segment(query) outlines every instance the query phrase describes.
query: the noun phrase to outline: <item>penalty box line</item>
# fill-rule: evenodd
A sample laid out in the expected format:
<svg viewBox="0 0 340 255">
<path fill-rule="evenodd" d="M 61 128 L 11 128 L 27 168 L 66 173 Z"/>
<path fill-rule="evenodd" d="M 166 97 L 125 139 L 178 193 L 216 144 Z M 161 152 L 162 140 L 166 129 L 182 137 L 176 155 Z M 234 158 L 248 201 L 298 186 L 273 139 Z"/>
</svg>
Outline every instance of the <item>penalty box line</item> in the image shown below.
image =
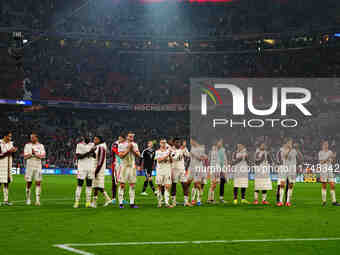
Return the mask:
<svg viewBox="0 0 340 255">
<path fill-rule="evenodd" d="M 309 241 L 340 241 L 340 238 L 335 238 L 331 237 L 329 238 L 297 238 L 275 239 L 262 239 L 240 240 L 212 240 L 190 241 L 175 241 L 153 242 L 128 242 L 106 243 L 79 243 L 63 244 L 59 244 L 53 245 L 54 247 L 66 250 L 77 254 L 86 255 L 94 255 L 96 254 L 84 251 L 72 247 L 87 247 L 110 246 L 130 246 L 153 245 L 172 245 L 195 244 L 211 244 L 226 243 L 224 244 L 233 243 L 252 243 L 275 242 L 286 242 Z"/>
</svg>

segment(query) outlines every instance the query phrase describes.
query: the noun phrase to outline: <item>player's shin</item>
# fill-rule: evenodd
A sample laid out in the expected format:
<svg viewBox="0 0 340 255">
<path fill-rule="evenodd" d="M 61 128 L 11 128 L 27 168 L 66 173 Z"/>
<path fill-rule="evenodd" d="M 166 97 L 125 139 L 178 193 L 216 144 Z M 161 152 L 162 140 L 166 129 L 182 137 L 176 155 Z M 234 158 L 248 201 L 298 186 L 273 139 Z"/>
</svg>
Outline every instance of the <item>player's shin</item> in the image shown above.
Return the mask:
<svg viewBox="0 0 340 255">
<path fill-rule="evenodd" d="M 292 195 L 293 191 L 293 189 L 291 188 L 289 188 L 287 194 L 287 202 L 288 204 L 291 200 Z"/>
<path fill-rule="evenodd" d="M 123 204 L 124 196 L 124 188 L 120 187 L 119 187 L 118 195 L 119 203 L 121 206 Z"/>
<path fill-rule="evenodd" d="M 284 192 L 284 188 L 281 187 L 279 193 L 280 191 L 280 200 L 279 198 L 280 203 L 283 203 Z"/>
<path fill-rule="evenodd" d="M 262 201 L 266 201 L 267 195 L 267 191 L 262 191 Z"/>
<path fill-rule="evenodd" d="M 75 202 L 79 202 L 80 200 L 82 188 L 81 186 L 77 186 L 75 194 Z"/>
<path fill-rule="evenodd" d="M 164 195 L 165 202 L 166 206 L 169 206 L 169 189 L 167 188 L 165 188 Z"/>
<path fill-rule="evenodd" d="M 130 204 L 130 205 L 134 205 L 135 203 L 135 186 L 130 186 L 129 192 Z"/>
<path fill-rule="evenodd" d="M 332 203 L 336 203 L 336 196 L 335 191 L 336 190 L 332 189 L 330 191 L 332 202 Z"/>
<path fill-rule="evenodd" d="M 327 196 L 327 189 L 323 188 L 322 189 L 322 202 L 326 202 Z"/>
<path fill-rule="evenodd" d="M 40 183 L 38 184 L 37 182 L 36 187 L 36 203 L 40 203 L 40 199 L 41 189 L 41 184 Z"/>
<path fill-rule="evenodd" d="M 3 190 L 3 198 L 5 203 L 9 202 L 8 201 L 8 186 L 4 185 Z"/>
<path fill-rule="evenodd" d="M 92 191 L 92 187 L 90 186 L 86 186 L 86 203 L 90 203 L 91 199 Z"/>
</svg>

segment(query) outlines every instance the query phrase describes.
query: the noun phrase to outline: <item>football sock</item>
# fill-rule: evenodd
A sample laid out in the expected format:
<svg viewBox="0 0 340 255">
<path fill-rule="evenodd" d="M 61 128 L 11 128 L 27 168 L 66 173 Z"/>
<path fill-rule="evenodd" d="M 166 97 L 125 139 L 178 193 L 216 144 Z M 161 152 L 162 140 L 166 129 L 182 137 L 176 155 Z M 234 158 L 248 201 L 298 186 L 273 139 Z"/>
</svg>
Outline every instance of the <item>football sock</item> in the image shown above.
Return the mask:
<svg viewBox="0 0 340 255">
<path fill-rule="evenodd" d="M 336 201 L 336 197 L 335 190 L 330 190 L 331 198 L 333 203 L 337 202 Z"/>
<path fill-rule="evenodd" d="M 188 203 L 189 199 L 188 196 L 184 196 L 184 203 Z"/>
<path fill-rule="evenodd" d="M 162 199 L 162 194 L 161 190 L 158 190 L 157 194 L 158 202 L 161 203 Z"/>
<path fill-rule="evenodd" d="M 282 188 L 281 187 L 279 192 L 280 194 L 280 198 L 279 200 L 282 204 L 283 200 L 284 194 L 284 189 Z"/>
<path fill-rule="evenodd" d="M 171 190 L 171 195 L 174 196 L 176 195 L 177 191 L 177 183 L 172 183 Z"/>
<path fill-rule="evenodd" d="M 191 197 L 191 201 L 194 201 L 196 196 L 197 191 L 195 187 L 192 188 Z"/>
<path fill-rule="evenodd" d="M 225 184 L 225 178 L 221 178 L 220 181 L 220 197 L 224 197 L 224 190 L 225 186 L 224 188 Z"/>
<path fill-rule="evenodd" d="M 292 195 L 293 190 L 290 188 L 289 187 L 287 194 L 287 202 L 290 202 Z"/>
<path fill-rule="evenodd" d="M 31 189 L 26 187 L 26 200 L 30 200 L 31 198 Z"/>
<path fill-rule="evenodd" d="M 115 181 L 115 178 L 113 178 L 112 181 L 112 199 L 115 199 L 116 198 L 117 190 L 117 185 Z"/>
<path fill-rule="evenodd" d="M 165 204 L 168 205 L 169 203 L 169 190 L 167 189 L 166 188 L 164 192 Z"/>
<path fill-rule="evenodd" d="M 236 187 L 234 187 L 233 192 L 234 196 L 234 200 L 237 200 L 238 194 L 238 188 Z"/>
<path fill-rule="evenodd" d="M 86 202 L 90 202 L 91 200 L 92 187 L 87 186 L 86 189 Z"/>
<path fill-rule="evenodd" d="M 280 202 L 280 185 L 278 185 L 277 188 L 276 198 L 277 202 Z"/>
<path fill-rule="evenodd" d="M 267 195 L 267 191 L 262 191 L 262 201 L 266 201 Z"/>
<path fill-rule="evenodd" d="M 176 203 L 176 196 L 172 196 L 172 199 L 173 203 Z"/>
<path fill-rule="evenodd" d="M 36 201 L 40 201 L 41 186 L 39 185 L 37 185 L 36 188 Z"/>
<path fill-rule="evenodd" d="M 259 192 L 260 191 L 255 191 L 254 194 L 254 200 L 258 201 L 256 200 L 258 200 Z"/>
<path fill-rule="evenodd" d="M 241 198 L 244 199 L 245 199 L 246 188 L 241 188 Z"/>
<path fill-rule="evenodd" d="M 119 186 L 118 196 L 119 200 L 119 204 L 123 204 L 124 194 L 124 189 L 120 187 Z"/>
<path fill-rule="evenodd" d="M 326 202 L 327 196 L 327 189 L 323 189 L 322 187 L 322 201 L 325 202 Z"/>
<path fill-rule="evenodd" d="M 213 191 L 210 187 L 208 194 L 208 200 L 210 201 L 214 200 L 214 189 Z"/>
<path fill-rule="evenodd" d="M 151 181 L 149 181 L 150 186 L 153 192 L 155 192 L 155 188 L 153 184 L 153 183 L 152 179 Z"/>
<path fill-rule="evenodd" d="M 196 190 L 197 196 L 197 202 L 201 202 L 200 197 L 201 199 L 202 190 L 196 189 L 197 191 Z"/>
<path fill-rule="evenodd" d="M 129 192 L 130 204 L 133 205 L 135 204 L 135 187 L 130 186 Z"/>
<path fill-rule="evenodd" d="M 4 186 L 3 188 L 3 192 L 4 202 L 8 202 L 8 187 Z"/>
<path fill-rule="evenodd" d="M 111 199 L 107 192 L 104 190 L 103 193 L 104 196 L 107 201 L 111 200 Z"/>
<path fill-rule="evenodd" d="M 147 178 L 144 182 L 144 184 L 142 192 L 145 192 L 147 188 L 149 182 Z"/>
<path fill-rule="evenodd" d="M 80 201 L 80 199 L 82 188 L 81 186 L 77 186 L 75 194 L 75 201 L 78 202 Z"/>
</svg>

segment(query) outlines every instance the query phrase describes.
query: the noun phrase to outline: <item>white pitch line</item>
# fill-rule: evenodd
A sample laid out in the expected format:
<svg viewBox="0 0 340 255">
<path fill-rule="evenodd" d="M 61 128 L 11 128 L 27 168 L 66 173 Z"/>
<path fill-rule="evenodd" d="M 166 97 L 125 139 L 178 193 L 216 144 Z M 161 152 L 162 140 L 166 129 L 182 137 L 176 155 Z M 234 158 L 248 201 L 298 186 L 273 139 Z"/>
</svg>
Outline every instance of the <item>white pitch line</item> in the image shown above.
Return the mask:
<svg viewBox="0 0 340 255">
<path fill-rule="evenodd" d="M 59 244 L 53 246 L 59 248 L 66 250 L 79 254 L 84 255 L 95 255 L 95 254 L 76 249 L 71 247 L 87 247 L 110 246 L 129 246 L 152 245 L 169 245 L 192 244 L 201 244 L 224 243 L 250 243 L 273 242 L 284 242 L 307 241 L 340 241 L 340 238 L 335 238 L 331 237 L 329 238 L 298 238 L 276 239 L 261 239 L 239 240 L 212 240 L 190 241 L 176 241 L 154 242 L 132 242 L 110 243 L 86 243 L 80 244 L 82 243 Z"/>
<path fill-rule="evenodd" d="M 69 251 L 77 254 L 86 255 L 93 255 L 95 254 L 91 253 L 80 250 L 70 247 L 67 245 L 54 245 L 54 247 L 55 247 Z"/>
</svg>

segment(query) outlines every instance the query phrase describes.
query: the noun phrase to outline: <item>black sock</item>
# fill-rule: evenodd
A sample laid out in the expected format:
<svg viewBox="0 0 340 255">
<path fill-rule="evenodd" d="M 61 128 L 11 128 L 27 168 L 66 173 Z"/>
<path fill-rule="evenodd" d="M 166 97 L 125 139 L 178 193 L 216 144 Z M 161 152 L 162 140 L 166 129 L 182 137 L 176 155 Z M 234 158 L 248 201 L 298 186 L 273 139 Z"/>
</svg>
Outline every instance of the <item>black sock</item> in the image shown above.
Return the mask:
<svg viewBox="0 0 340 255">
<path fill-rule="evenodd" d="M 171 196 L 176 196 L 177 190 L 177 183 L 172 183 L 171 190 Z"/>
<path fill-rule="evenodd" d="M 112 181 L 112 199 L 115 199 L 116 197 L 117 186 L 114 179 Z"/>
<path fill-rule="evenodd" d="M 244 199 L 245 199 L 246 188 L 241 188 L 241 198 Z"/>
<path fill-rule="evenodd" d="M 162 196 L 164 196 L 165 191 L 165 187 L 163 186 L 162 185 L 161 190 Z"/>
<path fill-rule="evenodd" d="M 280 200 L 280 184 L 278 184 L 277 188 L 276 199 L 278 203 Z"/>
<path fill-rule="evenodd" d="M 236 187 L 235 186 L 233 190 L 234 196 L 234 200 L 236 200 L 238 196 L 238 188 Z"/>
<path fill-rule="evenodd" d="M 220 181 L 220 197 L 224 197 L 224 190 L 225 182 L 225 178 L 221 178 Z"/>
<path fill-rule="evenodd" d="M 148 184 L 148 179 L 146 179 L 144 183 L 144 184 L 142 192 L 145 192 L 147 188 Z"/>
<path fill-rule="evenodd" d="M 267 192 L 267 190 L 262 190 L 262 194 L 266 194 Z"/>
<path fill-rule="evenodd" d="M 155 192 L 155 188 L 154 187 L 153 182 L 151 179 L 149 182 L 151 188 L 153 192 Z"/>
</svg>

